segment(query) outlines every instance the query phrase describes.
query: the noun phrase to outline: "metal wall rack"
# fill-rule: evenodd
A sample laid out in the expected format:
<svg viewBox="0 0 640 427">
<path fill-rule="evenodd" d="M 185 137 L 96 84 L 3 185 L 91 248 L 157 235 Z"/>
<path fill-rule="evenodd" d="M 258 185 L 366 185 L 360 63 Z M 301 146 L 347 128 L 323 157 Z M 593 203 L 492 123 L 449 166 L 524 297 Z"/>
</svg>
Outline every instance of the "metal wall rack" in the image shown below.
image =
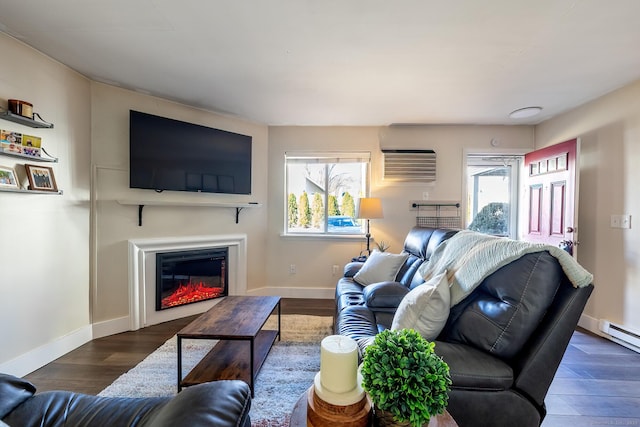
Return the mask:
<svg viewBox="0 0 640 427">
<path fill-rule="evenodd" d="M 416 219 L 416 226 L 421 227 L 445 228 L 462 229 L 462 221 L 460 209 L 461 205 L 459 202 L 427 203 L 429 202 L 419 203 L 415 202 L 410 206 L 417 210 Z M 420 208 L 424 208 L 423 212 Z"/>
</svg>

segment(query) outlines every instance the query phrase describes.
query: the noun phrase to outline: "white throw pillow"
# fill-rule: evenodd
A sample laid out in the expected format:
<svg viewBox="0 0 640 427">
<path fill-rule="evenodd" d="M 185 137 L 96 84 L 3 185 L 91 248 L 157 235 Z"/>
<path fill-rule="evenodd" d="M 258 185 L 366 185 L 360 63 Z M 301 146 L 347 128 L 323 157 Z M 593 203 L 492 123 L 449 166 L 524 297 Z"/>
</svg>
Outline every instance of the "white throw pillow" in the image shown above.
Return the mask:
<svg viewBox="0 0 640 427">
<path fill-rule="evenodd" d="M 385 252 L 373 251 L 358 272 L 354 276 L 354 280 L 360 284 L 366 286 L 375 283 L 386 281 L 394 281 L 397 274 L 410 254 L 396 254 Z"/>
<path fill-rule="evenodd" d="M 402 300 L 394 316 L 391 328 L 392 330 L 405 329 L 414 329 L 426 339 L 430 341 L 435 339 L 440 333 L 444 327 L 448 318 L 450 309 L 450 294 L 446 271 L 447 270 L 434 276 L 428 281 L 410 291 Z"/>
</svg>

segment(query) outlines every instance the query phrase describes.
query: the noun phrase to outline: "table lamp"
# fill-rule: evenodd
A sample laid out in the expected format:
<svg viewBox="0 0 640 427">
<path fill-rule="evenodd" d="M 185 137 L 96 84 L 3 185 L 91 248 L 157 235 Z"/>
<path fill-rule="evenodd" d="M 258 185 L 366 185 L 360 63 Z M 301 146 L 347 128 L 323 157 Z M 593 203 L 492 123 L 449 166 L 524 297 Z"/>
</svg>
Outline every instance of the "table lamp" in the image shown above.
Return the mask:
<svg viewBox="0 0 640 427">
<path fill-rule="evenodd" d="M 383 214 L 381 202 L 380 198 L 359 198 L 356 208 L 356 219 L 366 219 L 366 231 L 367 245 L 366 249 L 368 254 L 371 254 L 370 247 L 370 226 L 369 222 L 371 218 L 372 219 L 383 218 Z"/>
</svg>

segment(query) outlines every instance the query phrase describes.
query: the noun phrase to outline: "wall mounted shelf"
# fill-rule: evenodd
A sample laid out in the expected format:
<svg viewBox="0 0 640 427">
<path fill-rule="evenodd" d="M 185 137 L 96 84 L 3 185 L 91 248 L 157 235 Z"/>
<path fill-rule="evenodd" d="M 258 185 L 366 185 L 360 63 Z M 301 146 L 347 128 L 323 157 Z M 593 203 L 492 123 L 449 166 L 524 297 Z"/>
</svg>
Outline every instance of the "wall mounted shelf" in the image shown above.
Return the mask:
<svg viewBox="0 0 640 427">
<path fill-rule="evenodd" d="M 245 208 L 252 208 L 261 207 L 263 204 L 256 202 L 249 202 L 245 203 L 237 202 L 201 201 L 168 201 L 133 199 L 120 199 L 116 201 L 122 205 L 138 205 L 138 225 L 142 227 L 142 214 L 144 206 L 173 206 L 196 207 L 207 207 L 230 208 L 236 208 L 236 225 L 239 221 L 239 213 Z"/>
<path fill-rule="evenodd" d="M 0 147 L 0 155 L 3 155 L 17 157 L 28 159 L 35 162 L 58 162 L 58 158 L 48 157 L 42 157 L 32 156 L 20 153 L 12 152 Z M 31 190 L 19 188 L 7 187 L 0 187 L 0 191 L 7 192 L 23 193 L 32 194 L 53 194 L 60 195 L 64 194 L 62 190 L 55 191 L 51 191 Z"/>
<path fill-rule="evenodd" d="M 41 157 L 29 155 L 21 153 L 12 152 L 4 148 L 0 148 L 0 154 L 27 159 L 37 162 L 51 162 L 58 163 L 58 158 L 52 157 Z"/>
<path fill-rule="evenodd" d="M 4 187 L 0 187 L 0 191 L 3 192 L 11 192 L 20 193 L 37 194 L 58 195 L 63 195 L 63 190 L 53 191 L 30 190 L 24 189 L 12 188 Z"/>
<path fill-rule="evenodd" d="M 2 119 L 34 128 L 52 128 L 55 126 L 51 123 L 48 123 L 43 121 L 39 121 L 25 117 L 20 115 L 14 114 L 9 111 L 4 112 L 0 113 L 0 119 Z"/>
</svg>

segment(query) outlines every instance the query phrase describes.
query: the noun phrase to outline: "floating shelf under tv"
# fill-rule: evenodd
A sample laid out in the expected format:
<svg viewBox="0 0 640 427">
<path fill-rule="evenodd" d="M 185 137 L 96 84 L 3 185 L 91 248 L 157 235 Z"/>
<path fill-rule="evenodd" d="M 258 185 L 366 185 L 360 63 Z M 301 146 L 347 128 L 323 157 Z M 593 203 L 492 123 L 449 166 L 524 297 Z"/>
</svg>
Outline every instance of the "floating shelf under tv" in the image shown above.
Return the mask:
<svg viewBox="0 0 640 427">
<path fill-rule="evenodd" d="M 232 202 L 210 201 L 166 201 L 150 199 L 118 199 L 117 202 L 122 205 L 138 205 L 138 225 L 142 227 L 142 211 L 145 206 L 174 206 L 197 207 L 209 207 L 232 208 L 236 208 L 236 223 L 239 223 L 239 214 L 242 209 L 247 208 L 252 208 L 261 207 L 263 204 L 256 202 Z"/>
</svg>

